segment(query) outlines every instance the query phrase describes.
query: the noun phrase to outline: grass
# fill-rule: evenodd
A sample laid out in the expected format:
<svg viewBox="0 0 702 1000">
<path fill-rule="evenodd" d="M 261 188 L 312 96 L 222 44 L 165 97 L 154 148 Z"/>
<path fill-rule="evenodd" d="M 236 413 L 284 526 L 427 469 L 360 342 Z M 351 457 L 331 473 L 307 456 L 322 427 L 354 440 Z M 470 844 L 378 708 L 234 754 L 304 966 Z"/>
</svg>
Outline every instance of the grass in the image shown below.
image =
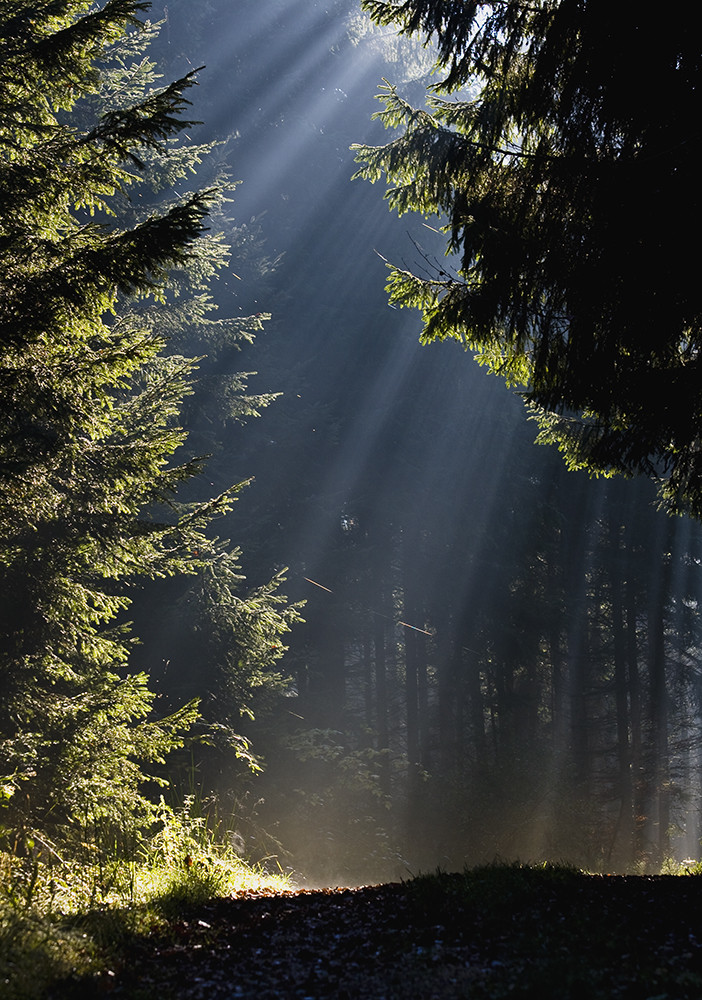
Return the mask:
<svg viewBox="0 0 702 1000">
<path fill-rule="evenodd" d="M 90 871 L 75 871 L 77 885 L 84 888 L 72 894 L 66 890 L 47 907 L 44 902 L 51 894 L 47 886 L 38 886 L 35 899 L 28 905 L 20 905 L 6 894 L 0 898 L 0 996 L 5 1000 L 40 1000 L 56 982 L 72 978 L 77 979 L 104 971 L 133 939 L 163 932 L 171 920 L 208 899 L 246 890 L 291 888 L 283 875 L 272 875 L 238 860 L 230 865 L 222 862 L 216 867 L 196 867 L 174 870 L 166 866 L 148 869 L 143 866 L 123 872 L 125 880 L 134 881 L 134 890 L 122 895 L 114 886 L 107 899 L 91 903 L 83 891 L 91 878 Z"/>
<path fill-rule="evenodd" d="M 165 932 L 169 922 L 206 900 L 245 891 L 290 889 L 290 881 L 284 874 L 246 863 L 237 853 L 237 843 L 225 829 L 211 829 L 205 816 L 196 814 L 194 799 L 188 799 L 179 811 L 163 808 L 155 832 L 142 840 L 130 859 L 102 854 L 93 864 L 65 861 L 53 850 L 47 861 L 0 852 L 0 997 L 4 1000 L 38 1000 L 47 996 L 55 983 L 109 974 L 110 965 L 134 940 Z"/>
</svg>

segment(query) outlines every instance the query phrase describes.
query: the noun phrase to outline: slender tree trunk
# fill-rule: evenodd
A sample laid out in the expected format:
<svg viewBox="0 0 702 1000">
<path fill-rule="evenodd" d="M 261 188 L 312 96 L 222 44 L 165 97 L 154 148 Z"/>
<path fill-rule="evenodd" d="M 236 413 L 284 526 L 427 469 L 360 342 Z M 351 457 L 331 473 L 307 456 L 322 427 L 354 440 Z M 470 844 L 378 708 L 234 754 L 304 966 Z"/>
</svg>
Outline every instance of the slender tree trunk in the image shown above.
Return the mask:
<svg viewBox="0 0 702 1000">
<path fill-rule="evenodd" d="M 405 633 L 404 639 L 405 661 L 405 693 L 407 750 L 409 771 L 409 784 L 408 793 L 410 801 L 410 812 L 414 814 L 419 788 L 420 757 L 418 689 L 418 676 L 420 657 L 418 637 L 409 628 Z"/>
<path fill-rule="evenodd" d="M 564 606 L 566 611 L 565 648 L 567 699 L 567 711 L 569 727 L 568 740 L 573 767 L 573 782 L 582 790 L 586 785 L 590 775 L 588 716 L 586 697 L 588 674 L 587 646 L 588 642 L 588 621 L 587 606 L 589 573 L 591 556 L 588 527 L 593 517 L 589 507 L 579 511 L 577 520 L 571 519 L 563 529 L 561 555 L 563 568 Z"/>
<path fill-rule="evenodd" d="M 463 691 L 459 679 L 461 675 L 460 657 L 456 657 L 455 649 L 450 639 L 453 621 L 445 614 L 437 624 L 438 712 L 438 764 L 440 773 L 444 778 L 453 773 L 462 750 L 461 739 L 460 718 L 462 714 Z"/>
<path fill-rule="evenodd" d="M 630 721 L 627 676 L 627 640 L 625 632 L 623 582 L 621 570 L 623 553 L 620 527 L 615 518 L 610 517 L 610 540 L 612 551 L 610 559 L 610 574 L 614 667 L 618 772 L 618 793 L 620 805 L 617 825 L 610 850 L 610 861 L 613 856 L 617 867 L 625 869 L 631 861 L 634 845 L 634 811 L 629 730 Z"/>
<path fill-rule="evenodd" d="M 486 751 L 485 709 L 478 658 L 476 654 L 468 652 L 465 663 L 466 681 L 470 710 L 471 731 L 475 762 L 479 768 L 485 763 Z"/>
<path fill-rule="evenodd" d="M 379 577 L 375 581 L 374 605 L 378 613 L 374 616 L 373 641 L 375 676 L 375 700 L 376 708 L 375 725 L 377 736 L 377 750 L 388 751 L 390 746 L 386 633 L 388 608 L 382 583 Z M 389 753 L 384 753 L 381 758 L 381 787 L 384 794 L 389 796 L 391 789 Z"/>
<path fill-rule="evenodd" d="M 366 632 L 362 639 L 363 681 L 364 709 L 364 715 L 365 727 L 367 732 L 371 732 L 374 722 L 374 686 L 372 648 L 372 641 L 370 636 Z M 372 746 L 372 738 L 368 737 L 366 741 L 366 745 Z"/>
<path fill-rule="evenodd" d="M 590 775 L 589 740 L 589 724 L 586 697 L 588 675 L 585 649 L 587 625 L 584 607 L 576 606 L 573 610 L 574 623 L 569 631 L 568 651 L 570 696 L 569 700 L 570 730 L 570 738 L 574 769 L 574 780 L 577 785 L 585 785 Z"/>
<path fill-rule="evenodd" d="M 657 812 L 656 865 L 661 864 L 670 854 L 670 787 L 669 735 L 668 730 L 669 720 L 665 649 L 665 615 L 670 569 L 668 562 L 655 583 L 655 598 L 649 602 L 648 633 L 648 661 L 650 684 L 650 714 L 652 729 L 652 746 L 655 754 L 653 768 Z"/>
<path fill-rule="evenodd" d="M 425 661 L 422 645 L 423 637 L 417 628 L 417 623 L 423 620 L 417 593 L 416 576 L 418 569 L 418 539 L 405 531 L 402 554 L 403 604 L 403 629 L 405 668 L 405 706 L 406 740 L 408 764 L 407 811 L 408 834 L 420 849 L 423 838 L 424 819 L 421 798 L 421 755 L 419 709 L 420 676 L 425 668 Z"/>
<path fill-rule="evenodd" d="M 416 649 L 417 655 L 417 690 L 418 712 L 419 759 L 422 768 L 428 772 L 431 767 L 431 740 L 430 699 L 428 669 L 428 637 L 418 632 Z M 427 623 L 423 619 L 423 624 Z"/>
<path fill-rule="evenodd" d="M 628 691 L 630 726 L 630 746 L 634 824 L 633 859 L 640 862 L 646 855 L 645 833 L 645 819 L 647 811 L 647 785 L 643 752 L 643 727 L 641 681 L 639 669 L 638 638 L 636 597 L 633 580 L 628 579 L 624 586 L 626 642 L 626 672 Z"/>
</svg>

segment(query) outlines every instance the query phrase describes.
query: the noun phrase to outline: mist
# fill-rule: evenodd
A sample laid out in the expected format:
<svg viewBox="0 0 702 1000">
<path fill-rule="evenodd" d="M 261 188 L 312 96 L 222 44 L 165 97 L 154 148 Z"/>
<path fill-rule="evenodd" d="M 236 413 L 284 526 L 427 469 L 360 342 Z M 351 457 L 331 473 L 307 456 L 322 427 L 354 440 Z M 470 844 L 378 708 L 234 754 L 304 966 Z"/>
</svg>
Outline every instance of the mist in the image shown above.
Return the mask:
<svg viewBox="0 0 702 1000">
<path fill-rule="evenodd" d="M 182 1 L 152 7 L 153 19 L 165 18 L 155 53 L 166 77 L 204 64 L 192 111 L 194 140 L 222 142 L 211 156 L 239 182 L 229 206 L 232 262 L 211 289 L 221 316 L 272 315 L 253 345 L 216 362 L 252 373 L 253 392 L 283 394 L 245 425 L 215 424 L 203 409 L 190 414 L 192 448 L 212 453 L 197 489 L 216 493 L 233 482 L 253 478 L 217 532 L 242 547 L 244 572 L 252 586 L 286 566 L 285 594 L 305 603 L 280 668 L 291 678 L 285 693 L 241 725 L 266 766 L 256 777 L 209 765 L 208 778 L 238 816 L 243 848 L 254 860 L 276 861 L 304 884 L 363 884 L 494 860 L 564 861 L 595 871 L 658 871 L 669 862 L 700 857 L 700 655 L 701 541 L 698 523 L 657 512 L 653 487 L 645 480 L 595 480 L 567 471 L 555 450 L 537 446 L 521 400 L 453 342 L 422 347 L 420 316 L 388 306 L 385 259 L 421 269 L 443 259 L 440 219 L 390 215 L 380 186 L 354 180 L 353 144 L 385 141 L 373 97 L 384 76 L 421 103 L 431 67 L 430 53 L 366 24 L 351 1 L 212 0 L 196 13 Z M 200 667 L 189 646 L 187 662 L 173 617 L 147 630 L 139 657 L 195 683 Z"/>
</svg>

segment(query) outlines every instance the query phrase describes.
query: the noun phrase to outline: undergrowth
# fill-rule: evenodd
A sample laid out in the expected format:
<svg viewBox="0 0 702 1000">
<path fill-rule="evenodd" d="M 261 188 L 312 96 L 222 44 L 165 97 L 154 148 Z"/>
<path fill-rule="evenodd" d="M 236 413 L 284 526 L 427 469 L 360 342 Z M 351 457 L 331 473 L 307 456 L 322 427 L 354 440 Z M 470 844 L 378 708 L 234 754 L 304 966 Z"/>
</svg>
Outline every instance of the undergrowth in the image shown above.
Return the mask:
<svg viewBox="0 0 702 1000">
<path fill-rule="evenodd" d="M 21 857 L 8 851 L 0 852 L 0 997 L 4 1000 L 38 1000 L 49 995 L 53 983 L 103 974 L 135 938 L 166 932 L 168 922 L 208 899 L 245 891 L 290 889 L 290 881 L 284 873 L 248 863 L 240 856 L 241 844 L 237 834 L 220 822 L 213 826 L 199 810 L 194 797 L 189 797 L 182 808 L 174 810 L 162 804 L 153 830 L 138 839 L 130 853 L 96 851 L 93 863 L 66 859 L 58 850 L 33 850 Z"/>
</svg>

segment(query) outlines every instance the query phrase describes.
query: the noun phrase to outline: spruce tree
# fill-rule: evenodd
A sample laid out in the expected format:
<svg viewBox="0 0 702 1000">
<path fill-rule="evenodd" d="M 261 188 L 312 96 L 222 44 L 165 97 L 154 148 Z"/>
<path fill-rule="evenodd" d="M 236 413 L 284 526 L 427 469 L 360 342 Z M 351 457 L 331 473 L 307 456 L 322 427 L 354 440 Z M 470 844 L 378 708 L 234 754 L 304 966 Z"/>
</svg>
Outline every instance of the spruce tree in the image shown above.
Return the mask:
<svg viewBox="0 0 702 1000">
<path fill-rule="evenodd" d="M 194 701 L 160 720 L 152 714 L 153 696 L 144 673 L 131 674 L 128 660 L 133 640 L 124 618 L 133 581 L 196 571 L 222 555 L 222 546 L 204 532 L 212 518 L 226 511 L 237 486 L 206 502 L 183 504 L 176 497 L 179 486 L 201 467 L 195 459 L 173 459 L 184 438 L 178 415 L 190 388 L 195 361 L 178 355 L 162 356 L 165 332 L 147 306 L 150 299 L 169 299 L 164 290 L 171 270 L 203 259 L 197 245 L 214 194 L 200 191 L 124 222 L 115 205 L 128 194 L 149 155 L 166 157 L 172 140 L 191 123 L 183 117 L 194 75 L 106 107 L 97 98 L 106 81 L 99 68 L 147 6 L 134 0 L 109 0 L 99 11 L 81 0 L 49 0 L 39 3 L 0 2 L 0 565 L 4 601 L 0 613 L 0 772 L 6 812 L 2 822 L 15 844 L 45 844 L 72 831 L 76 845 L 132 825 L 150 812 L 142 790 L 145 762 L 161 762 L 197 715 Z"/>
<path fill-rule="evenodd" d="M 522 390 L 545 441 L 556 442 L 571 466 L 597 473 L 647 473 L 658 480 L 663 502 L 672 510 L 688 509 L 702 516 L 702 485 L 698 445 L 702 416 L 696 385 L 702 329 L 702 308 L 694 258 L 682 233 L 697 231 L 702 211 L 697 174 L 701 138 L 689 127 L 700 115 L 700 48 L 684 17 L 662 18 L 651 8 L 617 11 L 600 2 L 574 3 L 569 0 L 500 3 L 366 0 L 364 6 L 378 22 L 435 40 L 442 80 L 432 88 L 426 109 L 412 108 L 390 84 L 383 92 L 385 125 L 400 130 L 385 147 L 360 147 L 361 174 L 374 181 L 385 173 L 391 185 L 387 197 L 394 210 L 436 213 L 446 227 L 448 262 L 427 261 L 423 272 L 394 268 L 389 285 L 393 303 L 423 308 L 425 341 L 455 336 L 488 367 Z"/>
</svg>

